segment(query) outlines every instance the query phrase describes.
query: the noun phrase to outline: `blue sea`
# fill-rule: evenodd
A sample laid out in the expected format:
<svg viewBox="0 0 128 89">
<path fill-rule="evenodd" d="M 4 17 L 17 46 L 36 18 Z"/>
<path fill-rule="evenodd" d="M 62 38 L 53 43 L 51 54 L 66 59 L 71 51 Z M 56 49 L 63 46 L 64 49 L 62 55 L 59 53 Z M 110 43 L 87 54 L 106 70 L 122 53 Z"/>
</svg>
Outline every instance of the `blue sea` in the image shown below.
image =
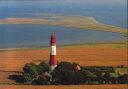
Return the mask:
<svg viewBox="0 0 128 89">
<path fill-rule="evenodd" d="M 93 17 L 98 21 L 102 23 L 121 27 L 126 28 L 127 28 L 127 9 L 126 0 L 0 0 L 0 19 L 9 18 L 16 18 L 14 17 L 21 18 L 49 18 L 50 15 L 56 15 L 75 16 L 89 16 Z M 57 45 L 74 44 L 90 43 L 99 42 L 126 40 L 126 38 L 121 35 L 117 33 L 107 32 L 98 31 L 94 31 L 86 29 L 87 30 L 72 28 L 68 28 L 57 26 L 40 25 L 22 24 L 12 24 L 14 25 L 9 24 L 3 25 L 1 23 L 0 28 L 0 48 L 9 48 L 37 46 L 45 46 L 49 45 L 50 36 L 52 32 L 55 32 L 57 40 Z"/>
</svg>

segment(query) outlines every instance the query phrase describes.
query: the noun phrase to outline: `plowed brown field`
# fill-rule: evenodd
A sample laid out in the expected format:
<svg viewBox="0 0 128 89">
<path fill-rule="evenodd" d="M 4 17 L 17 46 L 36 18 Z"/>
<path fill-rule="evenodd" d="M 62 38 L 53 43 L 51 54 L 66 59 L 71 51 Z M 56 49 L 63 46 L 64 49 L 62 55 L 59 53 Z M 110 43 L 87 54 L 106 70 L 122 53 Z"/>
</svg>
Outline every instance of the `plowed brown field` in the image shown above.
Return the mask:
<svg viewBox="0 0 128 89">
<path fill-rule="evenodd" d="M 72 86 L 74 85 L 62 86 L 52 86 L 54 85 L 50 86 L 39 86 L 25 85 L 3 85 L 1 86 L 0 84 L 0 89 L 127 89 L 127 85 L 118 85 L 114 84 L 116 85 L 76 85 Z"/>
<path fill-rule="evenodd" d="M 119 44 L 100 44 L 96 45 L 83 45 L 71 46 L 57 47 L 57 57 L 58 61 L 63 61 L 76 62 L 82 65 L 87 66 L 115 66 L 122 65 L 127 66 L 127 51 L 126 46 L 125 48 L 123 44 L 123 46 Z M 32 48 L 34 49 L 30 48 L 32 49 L 20 49 L 4 50 L 0 50 L 0 83 L 7 83 L 11 81 L 12 83 L 12 81 L 8 79 L 8 76 L 14 72 L 15 71 L 21 71 L 24 64 L 31 62 L 37 62 L 35 63 L 41 62 L 39 61 L 46 59 L 44 60 L 49 61 L 49 48 L 42 48 L 38 49 Z"/>
</svg>

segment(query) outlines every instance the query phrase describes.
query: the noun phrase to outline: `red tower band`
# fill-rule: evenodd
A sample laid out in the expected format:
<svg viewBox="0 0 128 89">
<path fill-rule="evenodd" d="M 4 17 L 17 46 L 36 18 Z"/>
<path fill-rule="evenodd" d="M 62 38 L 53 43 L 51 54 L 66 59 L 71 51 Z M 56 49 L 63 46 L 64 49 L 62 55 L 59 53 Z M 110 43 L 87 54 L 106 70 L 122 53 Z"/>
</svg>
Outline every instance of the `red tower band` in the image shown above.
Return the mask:
<svg viewBox="0 0 128 89">
<path fill-rule="evenodd" d="M 56 56 L 56 38 L 54 33 L 52 33 L 50 43 L 51 47 L 50 54 L 50 62 L 51 70 L 54 70 L 57 65 Z"/>
</svg>

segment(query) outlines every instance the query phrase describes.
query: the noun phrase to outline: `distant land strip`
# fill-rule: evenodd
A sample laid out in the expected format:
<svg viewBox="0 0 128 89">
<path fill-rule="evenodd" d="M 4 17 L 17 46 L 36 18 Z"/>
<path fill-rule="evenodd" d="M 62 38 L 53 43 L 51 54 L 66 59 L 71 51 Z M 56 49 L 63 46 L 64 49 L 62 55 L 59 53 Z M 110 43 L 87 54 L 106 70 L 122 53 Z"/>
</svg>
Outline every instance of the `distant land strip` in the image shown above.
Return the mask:
<svg viewBox="0 0 128 89">
<path fill-rule="evenodd" d="M 96 20 L 96 19 L 92 17 L 82 16 L 53 16 L 55 17 L 47 18 L 43 18 L 39 19 L 33 18 L 12 18 L 0 19 L 0 24 L 40 24 L 52 26 L 59 26 L 73 28 L 85 29 L 94 30 L 101 31 L 114 32 L 119 33 L 125 35 L 127 35 L 127 29 L 125 28 L 123 28 L 115 26 L 103 24 L 97 21 Z"/>
<path fill-rule="evenodd" d="M 97 48 L 101 47 L 99 48 L 110 47 L 116 49 L 116 48 L 120 49 L 121 48 L 127 48 L 127 42 L 125 41 L 113 41 L 115 42 L 110 42 L 96 43 L 91 43 L 77 44 L 73 44 L 61 45 L 57 45 L 57 47 L 62 48 L 66 48 L 64 47 L 68 48 L 72 48 L 77 47 L 77 48 L 86 47 L 91 48 L 89 47 Z M 15 50 L 28 49 L 47 49 L 50 47 L 48 46 L 28 46 L 30 47 L 26 47 L 12 48 L 0 48 L 0 52 L 3 51 Z"/>
</svg>

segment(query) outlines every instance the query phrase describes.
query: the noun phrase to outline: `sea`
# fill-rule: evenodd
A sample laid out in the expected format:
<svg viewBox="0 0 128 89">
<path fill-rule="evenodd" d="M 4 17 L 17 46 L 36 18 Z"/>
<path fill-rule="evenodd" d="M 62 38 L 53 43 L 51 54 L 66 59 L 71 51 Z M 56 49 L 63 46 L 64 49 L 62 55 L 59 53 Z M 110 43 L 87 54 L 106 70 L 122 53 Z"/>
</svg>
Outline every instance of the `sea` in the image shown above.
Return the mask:
<svg viewBox="0 0 128 89">
<path fill-rule="evenodd" d="M 104 24 L 106 24 L 120 27 L 127 28 L 127 3 L 126 5 L 127 0 L 0 0 L 0 19 L 11 18 L 48 18 L 52 15 L 57 16 L 55 15 L 72 16 L 88 16 L 93 17 L 98 21 Z M 77 44 L 98 43 L 108 42 L 121 41 L 125 41 L 127 37 L 125 37 L 120 34 L 111 32 L 97 31 L 85 29 L 86 30 L 75 28 L 69 28 L 58 26 L 41 25 L 37 24 L 0 24 L 0 49 L 5 48 L 13 48 L 30 47 L 49 46 L 50 36 L 52 32 L 55 32 L 57 41 L 57 45 L 66 45 Z"/>
</svg>

